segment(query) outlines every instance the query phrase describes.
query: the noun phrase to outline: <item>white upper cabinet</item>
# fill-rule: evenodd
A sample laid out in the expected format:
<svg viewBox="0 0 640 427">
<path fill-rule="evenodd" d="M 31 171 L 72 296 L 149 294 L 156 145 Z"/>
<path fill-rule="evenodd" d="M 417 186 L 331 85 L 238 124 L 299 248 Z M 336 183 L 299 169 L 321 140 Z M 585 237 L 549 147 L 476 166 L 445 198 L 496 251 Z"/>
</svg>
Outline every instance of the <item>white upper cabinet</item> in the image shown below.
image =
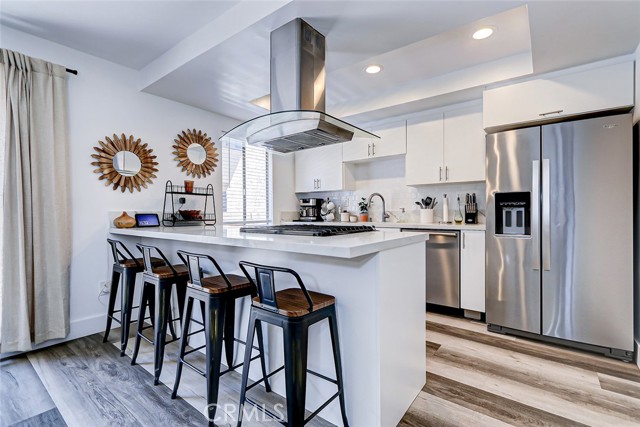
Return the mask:
<svg viewBox="0 0 640 427">
<path fill-rule="evenodd" d="M 352 189 L 353 179 L 343 165 L 343 161 L 342 152 L 343 144 L 333 144 L 327 146 L 299 151 L 295 153 L 295 192 L 333 191 L 346 190 Z"/>
<path fill-rule="evenodd" d="M 488 131 L 496 131 L 513 125 L 606 110 L 634 106 L 633 85 L 634 75 L 633 63 L 631 61 L 545 79 L 539 79 L 484 91 L 483 97 L 484 129 Z"/>
<path fill-rule="evenodd" d="M 407 122 L 407 154 L 405 160 L 405 183 L 408 185 L 416 185 L 441 182 L 443 177 L 444 151 L 444 138 L 443 117 L 442 113 L 437 115 L 417 120 L 411 120 Z"/>
<path fill-rule="evenodd" d="M 370 158 L 371 148 L 371 138 L 354 138 L 352 141 L 343 143 L 343 162 L 349 162 L 362 160 Z"/>
<path fill-rule="evenodd" d="M 361 161 L 400 155 L 404 155 L 406 152 L 407 131 L 406 122 L 405 120 L 392 123 L 379 127 L 374 127 L 370 131 L 380 137 L 379 139 L 375 138 L 356 138 L 352 141 L 343 144 L 343 161 L 350 162 Z"/>
<path fill-rule="evenodd" d="M 409 120 L 407 126 L 406 185 L 416 185 L 433 184 L 449 182 L 485 181 L 485 136 L 482 126 L 482 114 L 480 106 L 472 106 L 418 119 Z"/>
<path fill-rule="evenodd" d="M 444 163 L 445 167 L 444 176 L 446 182 L 485 181 L 486 136 L 482 126 L 482 113 L 479 106 L 444 113 Z"/>
</svg>

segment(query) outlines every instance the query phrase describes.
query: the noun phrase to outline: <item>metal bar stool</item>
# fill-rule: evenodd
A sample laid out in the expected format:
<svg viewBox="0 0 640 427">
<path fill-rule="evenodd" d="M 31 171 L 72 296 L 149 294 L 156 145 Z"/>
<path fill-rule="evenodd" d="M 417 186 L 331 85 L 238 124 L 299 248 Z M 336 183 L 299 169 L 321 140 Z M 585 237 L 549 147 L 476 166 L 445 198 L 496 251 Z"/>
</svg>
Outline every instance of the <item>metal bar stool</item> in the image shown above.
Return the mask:
<svg viewBox="0 0 640 427">
<path fill-rule="evenodd" d="M 213 427 L 218 397 L 219 381 L 221 376 L 243 365 L 243 362 L 233 366 L 233 342 L 246 343 L 234 337 L 235 311 L 235 300 L 247 296 L 256 297 L 256 287 L 243 276 L 225 274 L 214 258 L 207 255 L 178 251 L 179 256 L 188 268 L 190 280 L 187 284 L 186 297 L 182 319 L 182 329 L 175 383 L 171 397 L 175 399 L 178 391 L 183 365 L 187 366 L 206 378 L 207 386 L 207 405 L 209 424 Z M 266 366 L 263 354 L 263 338 L 261 325 L 257 324 L 256 329 L 258 340 L 258 347 L 252 347 L 260 352 L 250 360 L 260 358 L 266 391 L 271 391 L 266 375 Z M 185 356 L 206 347 L 206 363 L 204 371 L 185 360 Z M 188 338 L 203 331 L 205 335 L 205 345 L 186 351 Z M 201 268 L 201 261 L 212 264 L 219 275 L 204 277 Z M 203 323 L 191 318 L 193 306 L 195 300 L 200 301 Z M 221 372 L 222 346 L 224 345 L 227 364 L 227 369 Z M 204 327 L 190 333 L 189 328 L 192 321 Z M 247 352 L 251 353 L 250 345 Z"/>
<path fill-rule="evenodd" d="M 251 359 L 250 349 L 253 341 L 253 331 L 257 322 L 263 321 L 283 328 L 285 364 L 266 376 L 267 378 L 284 369 L 285 373 L 287 409 L 287 422 L 279 421 L 284 425 L 291 427 L 300 427 L 307 423 L 338 396 L 340 404 L 342 417 L 344 426 L 348 426 L 345 404 L 343 380 L 335 305 L 335 297 L 307 290 L 298 274 L 291 269 L 262 265 L 241 261 L 239 265 L 250 282 L 257 285 L 258 297 L 254 297 L 252 303 L 242 379 L 237 427 L 241 426 L 245 401 L 259 409 L 263 409 L 246 396 L 246 392 L 255 386 L 259 381 L 247 386 L 249 366 Z M 329 321 L 336 375 L 335 380 L 313 371 L 307 369 L 308 335 L 308 327 L 324 319 Z M 306 380 L 306 372 L 337 385 L 338 391 L 305 420 Z M 300 289 L 291 288 L 275 292 L 275 272 L 287 273 L 294 276 Z M 254 269 L 255 282 L 247 270 L 247 266 Z"/>
<path fill-rule="evenodd" d="M 135 365 L 139 350 L 141 338 L 154 345 L 154 385 L 158 385 L 162 369 L 165 345 L 175 341 L 178 339 L 171 323 L 181 318 L 171 318 L 171 290 L 175 283 L 178 299 L 179 313 L 183 312 L 188 276 L 187 268 L 183 265 L 172 265 L 159 248 L 147 245 L 137 244 L 138 249 L 142 252 L 144 265 L 143 281 L 144 285 L 141 300 L 136 338 L 131 364 Z M 153 326 L 154 330 L 154 337 L 153 342 L 141 333 L 148 328 L 143 325 L 144 314 L 148 301 L 154 301 L 155 305 Z M 152 251 L 158 254 L 163 261 L 163 266 L 154 266 L 151 261 L 151 255 Z M 170 327 L 173 339 L 166 342 L 167 324 Z"/>
<path fill-rule="evenodd" d="M 109 298 L 106 327 L 103 342 L 107 343 L 113 320 L 121 325 L 120 337 L 121 357 L 124 356 L 128 341 L 131 319 L 131 313 L 134 308 L 133 303 L 135 287 L 136 275 L 144 271 L 143 260 L 140 258 L 136 258 L 121 241 L 112 239 L 107 239 L 111 249 L 114 262 L 112 268 L 112 275 Z M 122 275 L 122 286 L 120 294 L 120 309 L 115 311 L 115 305 L 121 277 Z M 151 263 L 155 265 L 163 265 L 163 260 L 156 258 L 152 258 Z M 115 313 L 120 313 L 120 319 L 115 317 Z"/>
</svg>

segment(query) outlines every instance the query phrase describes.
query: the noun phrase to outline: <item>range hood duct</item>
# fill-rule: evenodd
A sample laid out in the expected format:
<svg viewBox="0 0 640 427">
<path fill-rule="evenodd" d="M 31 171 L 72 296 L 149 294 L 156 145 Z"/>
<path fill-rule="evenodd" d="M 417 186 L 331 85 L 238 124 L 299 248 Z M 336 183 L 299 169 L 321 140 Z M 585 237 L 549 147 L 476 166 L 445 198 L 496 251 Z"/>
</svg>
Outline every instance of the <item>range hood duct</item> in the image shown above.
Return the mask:
<svg viewBox="0 0 640 427">
<path fill-rule="evenodd" d="M 325 37 L 302 19 L 298 18 L 271 32 L 270 41 L 271 47 L 270 68 L 270 91 L 271 113 L 243 123 L 223 135 L 221 141 L 233 141 L 246 142 L 251 145 L 262 146 L 277 153 L 288 153 L 310 148 L 350 141 L 355 137 L 378 137 L 325 113 Z"/>
</svg>

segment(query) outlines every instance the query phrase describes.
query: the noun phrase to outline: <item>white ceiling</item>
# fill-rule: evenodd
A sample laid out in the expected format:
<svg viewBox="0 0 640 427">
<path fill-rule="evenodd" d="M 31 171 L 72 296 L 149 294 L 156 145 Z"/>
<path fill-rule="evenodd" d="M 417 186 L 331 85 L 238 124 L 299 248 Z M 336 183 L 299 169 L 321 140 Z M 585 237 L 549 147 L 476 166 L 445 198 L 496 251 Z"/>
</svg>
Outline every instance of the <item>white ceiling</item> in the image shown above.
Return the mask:
<svg viewBox="0 0 640 427">
<path fill-rule="evenodd" d="M 18 1 L 0 0 L 0 23 L 140 71 L 140 90 L 239 119 L 247 119 L 266 111 L 248 102 L 269 93 L 269 32 L 294 18 L 301 17 L 327 37 L 327 112 L 360 122 L 478 97 L 484 85 L 525 75 L 542 73 L 633 52 L 640 41 L 640 0 L 628 1 L 383 1 L 379 0 L 325 1 L 284 0 L 278 1 Z M 472 40 L 469 35 L 483 24 L 496 27 L 495 36 L 483 41 Z M 362 70 L 369 63 L 383 64 L 383 72 L 377 75 L 366 75 Z"/>
</svg>

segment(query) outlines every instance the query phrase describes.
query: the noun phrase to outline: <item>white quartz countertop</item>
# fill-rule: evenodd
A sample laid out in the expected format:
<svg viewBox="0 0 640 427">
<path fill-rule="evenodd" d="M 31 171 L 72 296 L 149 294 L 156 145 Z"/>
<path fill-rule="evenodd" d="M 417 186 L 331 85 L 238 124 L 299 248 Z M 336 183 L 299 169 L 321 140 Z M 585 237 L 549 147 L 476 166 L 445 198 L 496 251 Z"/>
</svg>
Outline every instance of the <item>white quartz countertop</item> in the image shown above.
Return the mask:
<svg viewBox="0 0 640 427">
<path fill-rule="evenodd" d="M 372 225 L 379 229 L 386 228 L 407 228 L 431 230 L 471 230 L 486 231 L 486 224 L 474 224 L 470 225 L 464 224 L 454 224 L 456 223 L 447 224 L 433 223 L 435 224 L 415 223 L 385 222 L 360 222 L 354 223 L 332 222 L 304 222 L 304 224 L 321 225 Z M 282 224 L 301 224 L 301 222 L 285 222 Z"/>
<path fill-rule="evenodd" d="M 272 250 L 341 258 L 354 258 L 428 240 L 428 234 L 419 232 L 411 232 L 401 233 L 381 230 L 356 234 L 324 237 L 275 235 L 267 234 L 241 233 L 238 226 L 219 226 L 213 227 L 189 226 L 187 227 L 165 227 L 120 229 L 113 227 L 109 228 L 110 234 L 142 237 L 228 246 Z M 339 222 L 332 225 L 340 225 Z"/>
</svg>

